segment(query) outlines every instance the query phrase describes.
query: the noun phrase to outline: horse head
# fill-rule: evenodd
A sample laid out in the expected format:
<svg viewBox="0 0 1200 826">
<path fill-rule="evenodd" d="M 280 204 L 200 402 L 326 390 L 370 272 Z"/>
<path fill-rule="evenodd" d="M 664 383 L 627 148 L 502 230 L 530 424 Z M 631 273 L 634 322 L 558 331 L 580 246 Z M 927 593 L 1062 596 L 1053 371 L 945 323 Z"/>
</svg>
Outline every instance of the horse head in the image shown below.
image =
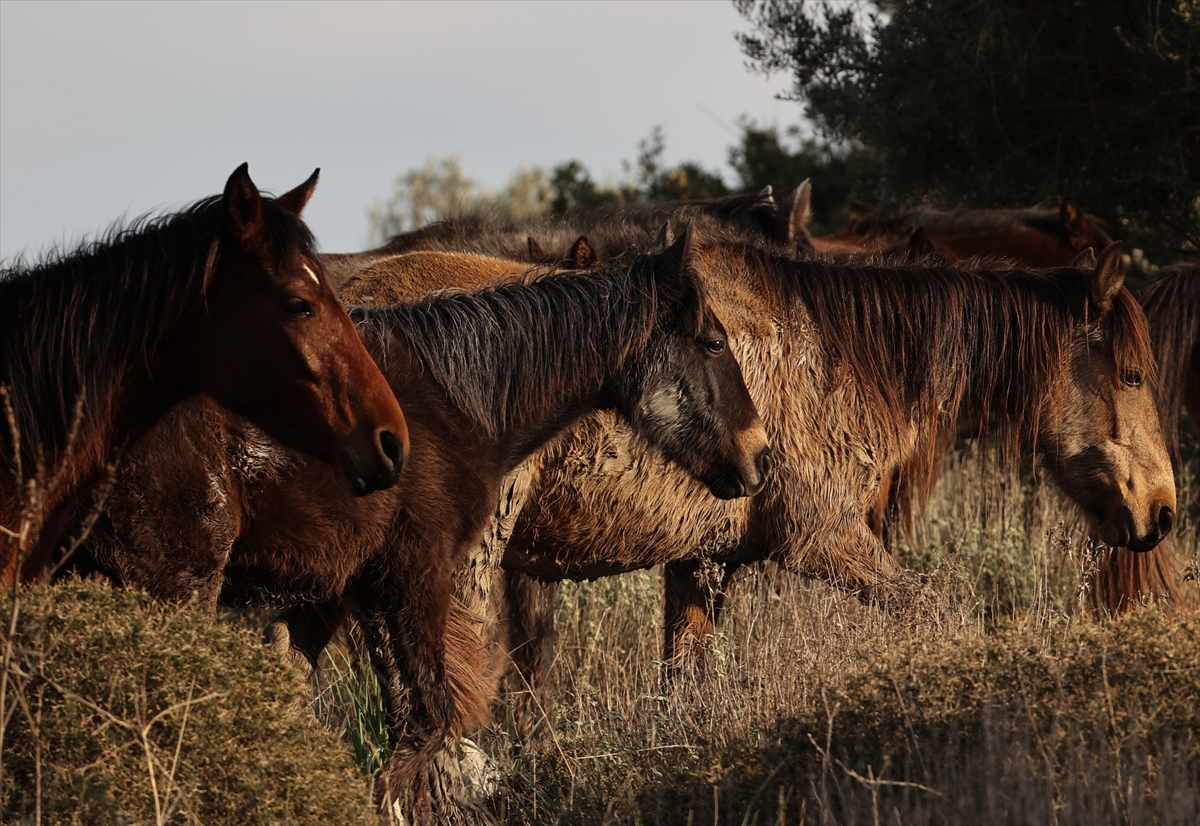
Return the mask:
<svg viewBox="0 0 1200 826">
<path fill-rule="evenodd" d="M 1039 441 L 1048 466 L 1059 485 L 1098 523 L 1100 538 L 1111 547 L 1125 546 L 1140 553 L 1153 549 L 1169 532 L 1175 523 L 1176 502 L 1174 480 L 1152 390 L 1155 370 L 1145 315 L 1124 284 L 1125 275 L 1119 242 L 1105 248 L 1089 276 L 1086 304 L 1070 354 L 1069 380 L 1061 385 L 1054 403 L 1044 413 L 1039 424 Z"/>
<path fill-rule="evenodd" d="M 318 173 L 277 199 L 262 197 L 243 164 L 230 176 L 221 200 L 222 230 L 209 254 L 203 298 L 182 325 L 182 332 L 164 374 L 193 376 L 191 390 L 206 393 L 231 410 L 254 420 L 273 437 L 297 449 L 341 466 L 357 494 L 390 487 L 397 479 L 408 453 L 408 428 L 395 397 L 366 350 L 324 273 L 310 233 L 299 217 L 316 186 Z"/>
<path fill-rule="evenodd" d="M 703 286 L 690 264 L 693 235 L 690 225 L 678 240 L 673 239 L 667 226 L 641 265 L 653 267 L 652 279 L 657 300 L 657 323 L 637 369 L 631 371 L 635 380 L 623 382 L 621 407 L 637 431 L 710 489 L 715 496 L 726 499 L 755 495 L 763 488 L 770 465 L 767 435 L 747 390 L 739 366 L 728 345 L 726 331 L 706 301 Z"/>
</svg>

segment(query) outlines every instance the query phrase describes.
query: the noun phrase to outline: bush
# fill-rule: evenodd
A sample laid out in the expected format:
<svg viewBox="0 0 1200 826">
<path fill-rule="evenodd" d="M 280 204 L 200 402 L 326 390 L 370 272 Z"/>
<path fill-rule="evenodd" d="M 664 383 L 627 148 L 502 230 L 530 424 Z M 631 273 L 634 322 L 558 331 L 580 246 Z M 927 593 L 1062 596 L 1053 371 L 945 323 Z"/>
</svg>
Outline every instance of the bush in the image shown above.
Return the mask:
<svg viewBox="0 0 1200 826">
<path fill-rule="evenodd" d="M 157 604 L 147 594 L 74 580 L 63 585 L 34 587 L 20 595 L 16 631 L 11 640 L 3 739 L 3 807 L 0 817 L 4 822 L 163 823 L 240 824 L 375 823 L 367 787 L 335 734 L 318 725 L 310 712 L 308 688 L 282 664 L 273 660 L 250 629 L 211 624 L 200 612 Z M 6 625 L 13 609 L 9 595 L 0 599 Z"/>
</svg>

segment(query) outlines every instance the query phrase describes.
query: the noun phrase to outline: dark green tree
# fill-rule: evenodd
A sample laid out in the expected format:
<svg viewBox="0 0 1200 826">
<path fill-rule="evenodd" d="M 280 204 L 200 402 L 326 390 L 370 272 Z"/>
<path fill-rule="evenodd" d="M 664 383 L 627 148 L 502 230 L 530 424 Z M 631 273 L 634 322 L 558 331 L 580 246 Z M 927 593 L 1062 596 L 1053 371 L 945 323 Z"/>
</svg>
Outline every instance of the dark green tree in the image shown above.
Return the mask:
<svg viewBox="0 0 1200 826">
<path fill-rule="evenodd" d="M 1115 234 L 1153 249 L 1194 251 L 1200 247 L 1200 4 L 1195 0 L 898 0 L 873 5 L 816 3 L 799 0 L 734 0 L 755 30 L 740 37 L 744 52 L 761 72 L 790 72 L 794 82 L 791 97 L 806 104 L 806 113 L 827 140 L 861 145 L 876 168 L 875 197 L 881 203 L 939 198 L 975 205 L 1027 205 L 1063 193 L 1109 221 Z"/>
<path fill-rule="evenodd" d="M 809 227 L 814 234 L 827 234 L 843 227 L 848 223 L 855 200 L 865 194 L 869 199 L 869 160 L 861 148 L 854 145 L 838 146 L 820 142 L 813 138 L 799 139 L 800 131 L 795 125 L 786 131 L 787 142 L 776 127 L 763 127 L 751 121 L 741 121 L 742 136 L 739 143 L 729 148 L 729 161 L 739 178 L 743 190 L 758 190 L 770 184 L 778 196 L 808 178 L 811 182 L 811 203 L 814 217 Z"/>
</svg>

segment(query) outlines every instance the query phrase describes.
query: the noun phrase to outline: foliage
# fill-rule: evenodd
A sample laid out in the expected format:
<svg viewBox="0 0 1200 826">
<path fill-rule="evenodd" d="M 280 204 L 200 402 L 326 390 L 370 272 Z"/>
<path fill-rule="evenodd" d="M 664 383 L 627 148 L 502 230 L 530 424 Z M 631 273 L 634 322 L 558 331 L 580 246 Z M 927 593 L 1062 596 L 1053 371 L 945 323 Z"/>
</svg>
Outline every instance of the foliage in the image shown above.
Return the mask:
<svg viewBox="0 0 1200 826">
<path fill-rule="evenodd" d="M 868 159 L 858 145 L 840 146 L 819 142 L 814 138 L 800 138 L 800 129 L 796 126 L 789 127 L 784 134 L 796 148 L 788 148 L 776 127 L 761 126 L 751 121 L 742 121 L 740 142 L 729 148 L 729 161 L 740 179 L 742 189 L 753 191 L 771 185 L 776 193 L 781 193 L 807 179 L 811 181 L 811 201 L 814 215 L 809 229 L 816 235 L 828 234 L 846 226 L 849 222 L 856 197 L 870 197 L 866 183 L 869 179 Z"/>
<path fill-rule="evenodd" d="M 336 737 L 313 721 L 306 688 L 288 668 L 271 658 L 249 629 L 211 624 L 199 611 L 156 604 L 147 594 L 73 580 L 59 586 L 38 586 L 20 594 L 15 633 L 11 636 L 3 751 L 3 822 L 95 823 L 314 824 L 375 822 L 367 787 Z M 6 620 L 11 614 L 11 597 L 0 599 Z"/>
<path fill-rule="evenodd" d="M 1200 242 L 1200 6 L 1193 0 L 1130 2 L 1126 0 L 895 0 L 868 14 L 864 4 L 806 3 L 802 0 L 734 0 L 740 12 L 754 24 L 754 34 L 740 36 L 744 52 L 762 72 L 786 71 L 793 75 L 792 99 L 806 101 L 806 113 L 828 139 L 862 145 L 878 168 L 877 196 L 884 201 L 919 198 L 947 199 L 974 205 L 1026 206 L 1054 194 L 1066 194 L 1110 222 L 1118 235 L 1154 246 L 1196 249 Z"/>
</svg>

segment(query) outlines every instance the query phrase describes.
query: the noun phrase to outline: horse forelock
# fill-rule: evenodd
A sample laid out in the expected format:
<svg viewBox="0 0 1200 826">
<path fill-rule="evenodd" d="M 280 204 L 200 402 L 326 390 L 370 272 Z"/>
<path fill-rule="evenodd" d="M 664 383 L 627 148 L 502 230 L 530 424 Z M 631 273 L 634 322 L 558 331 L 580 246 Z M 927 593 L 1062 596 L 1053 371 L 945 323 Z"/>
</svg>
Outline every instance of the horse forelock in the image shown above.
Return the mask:
<svg viewBox="0 0 1200 826">
<path fill-rule="evenodd" d="M 519 282 L 495 285 L 469 292 L 429 297 L 414 303 L 375 309 L 352 308 L 351 317 L 367 335 L 368 346 L 386 364 L 397 337 L 465 414 L 493 438 L 523 422 L 543 420 L 560 407 L 565 396 L 598 392 L 607 377 L 644 349 L 659 319 L 652 263 L 641 258 L 626 268 L 607 266 L 594 270 L 535 274 Z"/>
</svg>

